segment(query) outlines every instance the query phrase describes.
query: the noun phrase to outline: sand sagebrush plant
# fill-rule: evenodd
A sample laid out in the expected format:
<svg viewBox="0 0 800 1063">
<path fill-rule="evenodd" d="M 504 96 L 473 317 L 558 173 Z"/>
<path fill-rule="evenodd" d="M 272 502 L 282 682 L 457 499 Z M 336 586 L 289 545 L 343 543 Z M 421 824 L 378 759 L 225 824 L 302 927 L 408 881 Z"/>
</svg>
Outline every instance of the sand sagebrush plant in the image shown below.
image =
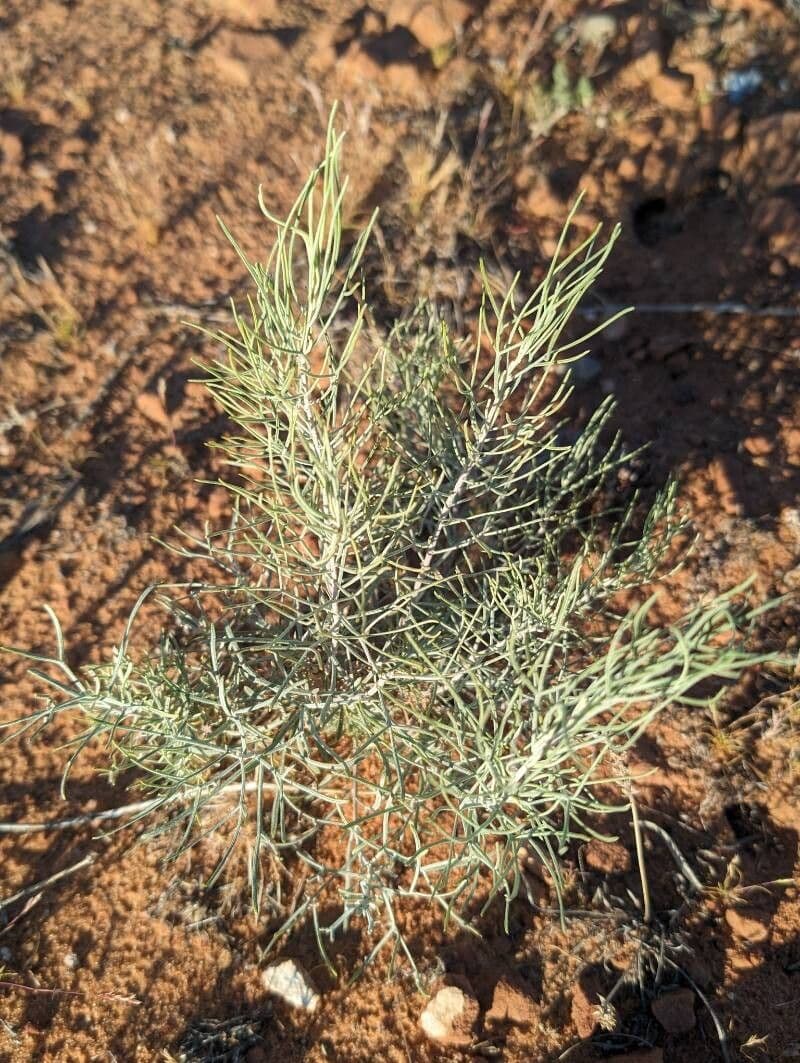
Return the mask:
<svg viewBox="0 0 800 1063">
<path fill-rule="evenodd" d="M 594 835 L 605 813 L 625 806 L 624 752 L 661 708 L 702 704 L 701 680 L 735 678 L 752 660 L 733 636 L 747 619 L 727 596 L 699 607 L 668 628 L 653 621 L 651 599 L 625 612 L 619 597 L 656 577 L 681 526 L 670 484 L 643 517 L 638 499 L 615 503 L 615 474 L 629 456 L 609 428 L 613 402 L 607 400 L 578 432 L 560 414 L 570 391 L 570 367 L 587 340 L 564 332 L 572 313 L 605 265 L 616 234 L 603 244 L 595 234 L 569 253 L 559 252 L 532 296 L 522 297 L 518 278 L 501 294 L 484 274 L 482 303 L 474 336 L 456 338 L 432 306 L 419 306 L 377 341 L 359 268 L 370 227 L 346 244 L 342 224 L 341 137 L 330 128 L 324 162 L 313 171 L 285 221 L 260 208 L 275 230 L 275 246 L 264 265 L 242 256 L 253 285 L 246 307 L 233 310 L 231 330 L 214 335 L 224 355 L 207 368 L 211 391 L 238 431 L 220 445 L 229 465 L 233 517 L 225 532 L 190 541 L 185 551 L 213 561 L 218 580 L 154 589 L 167 613 L 156 648 L 131 638 L 144 595 L 109 663 L 71 670 L 59 630 L 57 654 L 36 672 L 56 689 L 53 698 L 21 724 L 43 728 L 59 713 L 78 710 L 86 721 L 67 769 L 89 744 L 106 752 L 110 773 L 133 768 L 157 832 L 177 830 L 176 854 L 209 834 L 225 840 L 215 878 L 237 845 L 247 846 L 255 906 L 269 896 L 279 935 L 303 916 L 312 919 L 321 943 L 358 919 L 383 944 L 397 935 L 397 902 L 422 897 L 465 920 L 499 894 L 509 902 L 519 893 L 522 852 L 537 855 L 559 888 L 559 859 L 571 841 Z M 276 861 L 304 862 L 308 878 L 293 908 L 276 895 Z M 339 908 L 329 913 L 334 884 Z"/>
</svg>

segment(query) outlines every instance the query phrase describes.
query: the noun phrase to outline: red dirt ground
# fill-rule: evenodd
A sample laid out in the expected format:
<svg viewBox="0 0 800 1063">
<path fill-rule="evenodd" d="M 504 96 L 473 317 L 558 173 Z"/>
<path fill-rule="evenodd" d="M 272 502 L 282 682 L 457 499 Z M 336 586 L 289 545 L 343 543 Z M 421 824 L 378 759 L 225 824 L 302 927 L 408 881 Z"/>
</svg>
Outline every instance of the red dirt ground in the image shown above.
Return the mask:
<svg viewBox="0 0 800 1063">
<path fill-rule="evenodd" d="M 779 592 L 790 596 L 760 634 L 765 647 L 797 653 L 795 592 L 800 584 L 800 339 L 797 316 L 690 312 L 678 304 L 731 302 L 800 311 L 800 18 L 777 0 L 582 5 L 578 0 L 443 0 L 434 3 L 273 0 L 41 0 L 6 0 L 0 12 L 0 642 L 49 649 L 52 631 L 38 604 L 48 602 L 61 617 L 74 665 L 101 658 L 119 637 L 130 607 L 146 584 L 181 575 L 181 563 L 152 541 L 224 516 L 224 495 L 195 481 L 215 475 L 207 445 L 226 428 L 194 377 L 193 359 L 215 356 L 209 342 L 180 322 L 213 320 L 243 284 L 242 267 L 215 224 L 221 214 L 252 255 L 269 239 L 254 201 L 259 182 L 275 211 L 285 210 L 319 150 L 329 103 L 339 98 L 353 183 L 352 221 L 381 206 L 380 230 L 368 263 L 380 315 L 397 314 L 424 292 L 471 310 L 469 276 L 480 257 L 527 280 L 540 271 L 577 192 L 584 191 L 576 227 L 622 220 L 624 231 L 598 294 L 607 303 L 645 307 L 594 342 L 595 377 L 579 391 L 576 417 L 612 391 L 627 442 L 654 444 L 634 470 L 644 490 L 676 471 L 700 536 L 689 566 L 665 587 L 665 612 L 755 573 L 754 600 Z M 600 913 L 596 890 L 621 898 L 640 892 L 634 860 L 574 853 L 573 897 L 591 916 L 559 922 L 519 903 L 508 935 L 490 912 L 480 941 L 443 935 L 433 912 L 408 911 L 404 919 L 426 977 L 469 975 L 483 1011 L 475 1046 L 467 1053 L 433 1048 L 416 1025 L 426 1000 L 406 974 L 389 981 L 379 963 L 348 985 L 365 942 L 348 937 L 333 957 L 341 978 L 329 977 L 304 929 L 286 943 L 284 954 L 303 961 L 324 994 L 314 1019 L 269 1004 L 258 974 L 270 927 L 248 915 L 243 874 L 208 896 L 199 888 L 208 852 L 170 873 L 159 865 L 160 852 L 85 832 L 1 838 L 0 900 L 92 853 L 94 864 L 44 891 L 37 903 L 0 911 L 0 1059 L 11 1061 L 231 1059 L 385 1061 L 497 1058 L 510 1061 L 618 1059 L 700 1063 L 723 1058 L 710 1013 L 696 996 L 696 1026 L 686 1034 L 667 1033 L 648 1010 L 658 979 L 650 972 L 618 997 L 623 1034 L 581 1039 L 582 994 L 597 963 L 604 994 L 633 955 L 630 928 Z M 705 995 L 726 1033 L 730 1060 L 783 1060 L 800 1056 L 800 903 L 798 895 L 800 720 L 787 676 L 766 671 L 741 684 L 718 711 L 664 719 L 636 752 L 654 770 L 640 788 L 642 809 L 670 833 L 710 888 L 699 900 L 681 899 L 672 858 L 654 835 L 647 851 L 655 904 L 673 942 L 685 943 L 680 966 Z M 75 772 L 65 804 L 58 790 L 67 725 L 0 748 L 0 820 L 38 820 L 122 804 L 136 793 L 95 779 L 89 757 Z M 201 1021 L 249 1015 L 256 1033 L 239 1055 L 190 1054 Z M 5 658 L 2 716 L 9 719 L 30 708 L 36 690 L 18 661 Z M 487 1013 L 502 978 L 527 1002 L 493 1023 Z M 758 69 L 761 85 L 738 103 L 725 91 L 727 73 Z M 660 988 L 687 980 L 666 969 Z"/>
</svg>

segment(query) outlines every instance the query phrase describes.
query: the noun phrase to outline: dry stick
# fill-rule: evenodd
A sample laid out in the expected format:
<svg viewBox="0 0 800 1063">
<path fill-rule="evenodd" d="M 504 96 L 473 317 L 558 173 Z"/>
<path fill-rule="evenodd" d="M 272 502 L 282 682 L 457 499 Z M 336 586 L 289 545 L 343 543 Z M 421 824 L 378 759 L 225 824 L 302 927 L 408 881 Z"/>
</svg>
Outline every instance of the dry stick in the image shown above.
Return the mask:
<svg viewBox="0 0 800 1063">
<path fill-rule="evenodd" d="M 17 914 L 0 929 L 0 937 L 10 932 L 13 928 L 27 913 L 31 911 L 42 898 L 42 894 L 38 893 L 28 899 L 28 901 L 22 906 Z"/>
<path fill-rule="evenodd" d="M 643 841 L 641 831 L 641 823 L 639 819 L 637 806 L 631 786 L 629 793 L 629 798 L 631 810 L 638 864 L 642 889 L 643 909 L 643 921 L 646 925 L 652 922 L 652 908 L 646 869 Z"/>
<path fill-rule="evenodd" d="M 67 990 L 58 988 L 36 987 L 29 986 L 22 983 L 0 979 L 0 989 L 7 988 L 14 988 L 22 990 L 28 993 L 53 996 L 63 996 L 88 998 L 91 993 L 75 990 Z M 140 1000 L 134 997 L 111 993 L 94 993 L 90 995 L 94 999 L 139 1006 L 141 1004 Z"/>
<path fill-rule="evenodd" d="M 735 301 L 709 302 L 696 302 L 674 303 L 605 304 L 600 307 L 577 307 L 576 314 L 590 321 L 598 320 L 603 317 L 624 312 L 653 315 L 662 314 L 709 314 L 719 316 L 743 316 L 757 318 L 800 319 L 800 307 L 780 306 L 757 307 Z M 224 323 L 231 319 L 225 310 L 219 309 L 217 303 L 173 303 L 163 302 L 143 306 L 142 312 L 149 315 L 188 320 L 197 317 L 209 323 Z"/>
<path fill-rule="evenodd" d="M 604 304 L 598 308 L 578 308 L 576 312 L 588 320 L 592 320 L 626 311 L 644 314 L 676 314 L 705 313 L 719 315 L 748 316 L 758 318 L 800 318 L 800 307 L 778 306 L 756 307 L 736 301 L 723 301 L 718 303 L 702 302 L 670 303 L 661 304 L 655 303 L 640 303 L 632 307 L 621 304 Z"/>
<path fill-rule="evenodd" d="M 156 798 L 94 813 L 88 813 L 62 820 L 34 823 L 0 822 L 0 834 L 24 834 L 40 832 L 59 831 L 81 827 L 96 822 L 121 818 L 138 813 L 145 815 L 150 811 L 163 806 L 189 801 L 193 795 L 189 793 L 177 793 L 166 799 Z M 243 786 L 236 784 L 226 786 L 213 795 L 212 799 L 229 793 L 240 792 L 251 793 L 258 789 L 257 783 L 248 783 Z M 275 790 L 275 786 L 265 785 L 260 789 Z"/>
<path fill-rule="evenodd" d="M 79 870 L 92 864 L 96 858 L 95 854 L 89 854 L 79 862 L 36 883 L 23 889 L 9 897 L 0 901 L 0 912 L 19 901 L 40 893 L 48 886 L 74 873 Z"/>
<path fill-rule="evenodd" d="M 97 821 L 121 818 L 128 814 L 145 813 L 156 807 L 159 803 L 159 799 L 152 799 L 148 801 L 141 801 L 117 808 L 94 813 L 88 813 L 66 819 L 36 823 L 18 823 L 8 822 L 0 823 L 0 834 L 24 834 L 40 832 L 59 831 L 81 827 Z"/>
</svg>

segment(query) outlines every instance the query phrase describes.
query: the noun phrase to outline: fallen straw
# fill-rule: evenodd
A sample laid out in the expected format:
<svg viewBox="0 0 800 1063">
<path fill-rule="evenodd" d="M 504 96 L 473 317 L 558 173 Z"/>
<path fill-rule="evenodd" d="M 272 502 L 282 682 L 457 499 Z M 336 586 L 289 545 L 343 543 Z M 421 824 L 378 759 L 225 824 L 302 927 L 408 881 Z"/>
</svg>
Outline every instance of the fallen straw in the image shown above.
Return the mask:
<svg viewBox="0 0 800 1063">
<path fill-rule="evenodd" d="M 0 912 L 18 902 L 40 893 L 48 886 L 92 864 L 96 858 L 95 854 L 89 854 L 80 861 L 48 877 L 21 890 L 9 897 L 0 900 Z"/>
</svg>

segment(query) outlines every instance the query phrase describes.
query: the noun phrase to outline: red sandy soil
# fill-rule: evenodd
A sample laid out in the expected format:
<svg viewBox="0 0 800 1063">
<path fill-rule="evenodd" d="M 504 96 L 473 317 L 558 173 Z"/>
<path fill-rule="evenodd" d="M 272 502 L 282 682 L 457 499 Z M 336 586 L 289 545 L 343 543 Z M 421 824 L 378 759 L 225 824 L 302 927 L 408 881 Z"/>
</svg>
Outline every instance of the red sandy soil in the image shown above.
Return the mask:
<svg viewBox="0 0 800 1063">
<path fill-rule="evenodd" d="M 719 0 L 718 5 L 445 0 L 440 4 L 279 0 L 4 1 L 0 25 L 0 641 L 47 650 L 53 633 L 38 603 L 49 602 L 61 618 L 74 665 L 102 658 L 119 637 L 130 608 L 146 584 L 185 572 L 152 538 L 224 518 L 225 494 L 195 482 L 216 472 L 207 444 L 227 428 L 194 378 L 193 359 L 214 357 L 212 345 L 181 320 L 212 321 L 243 284 L 243 269 L 214 222 L 223 215 L 251 255 L 270 238 L 254 202 L 258 183 L 277 212 L 285 209 L 320 149 L 329 103 L 339 98 L 353 183 L 352 221 L 381 206 L 380 230 L 368 263 L 379 312 L 386 318 L 409 307 L 418 291 L 471 308 L 468 278 L 481 255 L 500 269 L 536 277 L 579 190 L 578 228 L 622 220 L 624 231 L 598 294 L 611 305 L 742 301 L 753 307 L 800 307 L 800 19 L 777 0 Z M 624 852 L 573 854 L 572 897 L 592 915 L 560 923 L 519 902 L 506 936 L 497 912 L 482 921 L 483 940 L 442 934 L 436 914 L 423 909 L 403 914 L 425 978 L 469 976 L 482 1010 L 474 1047 L 466 1053 L 431 1046 L 417 1028 L 426 998 L 403 971 L 389 980 L 379 961 L 353 986 L 347 982 L 366 944 L 354 933 L 332 954 L 339 978 L 327 974 L 304 928 L 285 944 L 283 955 L 303 961 L 324 995 L 312 1019 L 266 1000 L 258 969 L 272 927 L 249 914 L 243 875 L 209 894 L 200 889 L 206 855 L 165 870 L 159 850 L 82 832 L 4 837 L 0 846 L 0 900 L 91 854 L 95 863 L 0 916 L 0 1059 L 14 1061 L 207 1059 L 389 1061 L 489 1058 L 532 1061 L 618 1058 L 700 1063 L 723 1058 L 710 1013 L 695 995 L 696 1026 L 688 1033 L 668 1033 L 652 1015 L 651 1000 L 686 977 L 648 971 L 618 997 L 622 1033 L 587 1036 L 584 990 L 594 977 L 605 993 L 634 954 L 630 926 L 598 915 L 597 888 L 627 903 L 640 890 L 629 831 L 619 823 Z M 654 835 L 647 845 L 655 908 L 672 941 L 685 943 L 680 964 L 719 1016 L 733 1060 L 782 1060 L 800 1056 L 800 910 L 797 887 L 799 719 L 788 679 L 766 671 L 743 682 L 718 711 L 664 719 L 636 753 L 654 772 L 640 790 L 641 807 L 670 833 L 711 890 L 691 901 L 681 898 L 671 857 Z M 665 586 L 666 611 L 755 573 L 753 596 L 790 595 L 760 634 L 765 647 L 797 653 L 795 591 L 800 583 L 800 339 L 797 318 L 681 311 L 636 313 L 594 342 L 596 376 L 581 389 L 576 417 L 612 391 L 628 443 L 655 442 L 635 470 L 644 490 L 677 472 L 700 538 L 688 567 Z M 94 776 L 91 754 L 75 772 L 64 803 L 58 791 L 66 723 L 35 740 L 16 741 L 0 749 L 0 819 L 39 820 L 122 804 L 137 793 Z M 237 1057 L 190 1053 L 201 1022 L 249 1016 L 254 1032 Z M 17 660 L 5 658 L 2 716 L 9 719 L 31 708 L 36 689 Z M 556 63 L 574 85 L 584 72 L 593 92 L 565 114 L 550 114 L 546 93 Z M 737 105 L 723 90 L 725 73 L 752 67 L 762 72 L 762 86 Z M 501 1021 L 486 1014 L 509 991 L 515 985 L 518 1005 Z M 585 15 L 610 15 L 603 41 Z"/>
</svg>

